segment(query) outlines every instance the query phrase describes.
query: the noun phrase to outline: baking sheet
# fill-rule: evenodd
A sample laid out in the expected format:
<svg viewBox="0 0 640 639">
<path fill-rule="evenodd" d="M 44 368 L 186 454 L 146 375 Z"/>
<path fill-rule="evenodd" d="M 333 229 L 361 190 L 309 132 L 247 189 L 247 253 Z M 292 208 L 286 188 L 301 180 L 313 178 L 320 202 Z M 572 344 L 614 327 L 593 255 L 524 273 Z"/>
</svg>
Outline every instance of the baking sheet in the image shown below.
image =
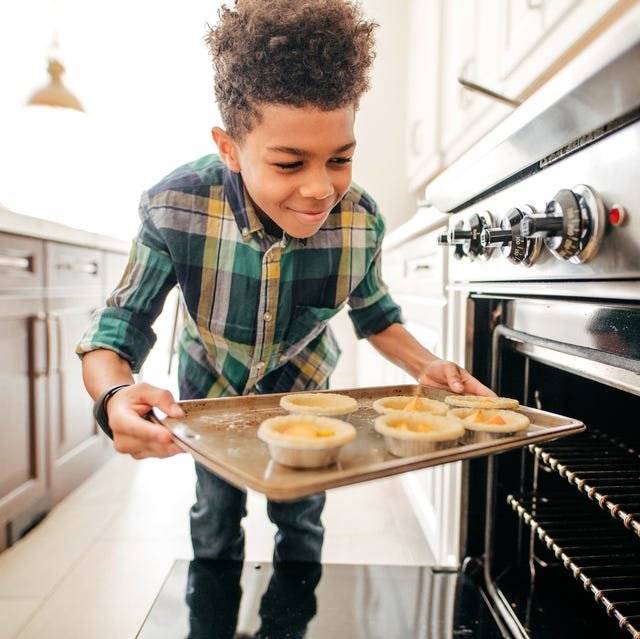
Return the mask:
<svg viewBox="0 0 640 639">
<path fill-rule="evenodd" d="M 177 444 L 207 468 L 239 488 L 251 488 L 274 500 L 291 500 L 328 489 L 465 459 L 493 454 L 576 433 L 586 429 L 582 422 L 571 418 L 523 406 L 519 409 L 532 423 L 527 431 L 487 442 L 457 445 L 447 449 L 404 458 L 395 457 L 386 451 L 383 439 L 374 429 L 373 422 L 378 415 L 371 407 L 372 402 L 382 397 L 396 395 L 418 395 L 442 401 L 451 392 L 414 385 L 398 385 L 324 391 L 349 395 L 358 401 L 359 409 L 348 419 L 357 431 L 356 439 L 343 447 L 337 463 L 323 469 L 292 469 L 272 461 L 266 444 L 257 438 L 258 425 L 267 418 L 288 413 L 279 407 L 279 400 L 286 393 L 226 398 L 180 401 L 186 417 L 178 419 L 155 414 L 157 419 L 172 433 Z"/>
</svg>

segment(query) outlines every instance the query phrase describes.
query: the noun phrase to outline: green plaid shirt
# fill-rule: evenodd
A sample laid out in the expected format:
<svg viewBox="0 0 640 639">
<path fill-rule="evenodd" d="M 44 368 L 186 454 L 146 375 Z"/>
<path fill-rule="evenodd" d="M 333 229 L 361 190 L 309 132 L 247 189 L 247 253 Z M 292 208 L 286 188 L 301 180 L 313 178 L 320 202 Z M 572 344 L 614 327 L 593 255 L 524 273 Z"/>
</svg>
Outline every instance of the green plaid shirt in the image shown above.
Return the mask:
<svg viewBox="0 0 640 639">
<path fill-rule="evenodd" d="M 182 399 L 325 388 L 341 352 L 327 323 L 346 303 L 358 338 L 378 333 L 403 318 L 381 277 L 380 256 L 384 222 L 373 199 L 353 185 L 316 234 L 306 239 L 270 237 L 264 230 L 245 191 L 240 174 L 230 172 L 216 155 L 209 155 L 179 168 L 142 195 L 140 205 L 141 227 L 133 243 L 126 272 L 102 309 L 97 311 L 75 350 L 80 355 L 98 348 L 111 349 L 130 362 L 133 371 L 138 373 L 156 338 L 151 326 L 161 311 L 167 294 L 178 284 L 184 311 L 184 327 L 179 340 L 179 393 Z"/>
</svg>

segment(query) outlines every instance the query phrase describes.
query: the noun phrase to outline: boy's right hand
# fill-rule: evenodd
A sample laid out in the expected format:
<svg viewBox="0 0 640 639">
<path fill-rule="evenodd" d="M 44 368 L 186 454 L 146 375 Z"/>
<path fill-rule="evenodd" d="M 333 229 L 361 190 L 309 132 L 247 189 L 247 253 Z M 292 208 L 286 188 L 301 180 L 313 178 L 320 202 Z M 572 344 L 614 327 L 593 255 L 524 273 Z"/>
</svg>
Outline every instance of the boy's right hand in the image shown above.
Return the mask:
<svg viewBox="0 0 640 639">
<path fill-rule="evenodd" d="M 116 451 L 130 455 L 136 459 L 151 457 L 164 458 L 183 452 L 173 441 L 171 433 L 163 426 L 148 420 L 144 417 L 155 407 L 170 417 L 180 418 L 185 414 L 175 401 L 171 392 L 145 383 L 137 383 L 123 388 L 110 397 L 106 405 L 106 409 Z"/>
</svg>

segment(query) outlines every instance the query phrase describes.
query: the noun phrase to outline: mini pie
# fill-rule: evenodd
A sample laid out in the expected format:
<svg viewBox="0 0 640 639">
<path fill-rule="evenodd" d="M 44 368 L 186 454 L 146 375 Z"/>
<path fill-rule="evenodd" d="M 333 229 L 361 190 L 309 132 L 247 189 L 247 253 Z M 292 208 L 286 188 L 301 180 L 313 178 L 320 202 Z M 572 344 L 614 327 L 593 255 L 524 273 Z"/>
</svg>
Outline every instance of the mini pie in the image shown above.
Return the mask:
<svg viewBox="0 0 640 639">
<path fill-rule="evenodd" d="M 462 420 L 465 429 L 475 431 L 481 431 L 495 433 L 512 433 L 525 430 L 529 427 L 530 421 L 528 417 L 517 411 L 499 409 L 457 408 L 449 410 L 449 415 L 455 416 Z"/>
<path fill-rule="evenodd" d="M 271 458 L 281 464 L 295 468 L 316 468 L 329 465 L 336 462 L 341 447 L 356 438 L 356 430 L 351 424 L 335 418 L 309 415 L 290 414 L 268 418 L 259 425 L 257 436 L 268 445 Z"/>
<path fill-rule="evenodd" d="M 431 413 L 419 413 L 413 414 L 396 411 L 382 415 L 375 420 L 374 425 L 375 430 L 383 436 L 388 451 L 396 456 L 405 457 L 430 452 L 455 445 L 464 434 L 465 430 L 461 420 L 454 416 L 444 416 Z"/>
<path fill-rule="evenodd" d="M 379 398 L 372 403 L 372 407 L 379 413 L 386 414 L 399 411 L 419 414 L 420 413 L 430 413 L 438 415 L 446 415 L 449 407 L 443 402 L 427 398 L 415 396 L 391 396 Z"/>
<path fill-rule="evenodd" d="M 319 393 L 296 393 L 283 396 L 280 400 L 280 406 L 291 413 L 310 415 L 323 415 L 330 416 L 350 414 L 358 409 L 358 404 L 356 400 L 349 396 L 335 393 L 317 392 Z"/>
<path fill-rule="evenodd" d="M 451 395 L 446 397 L 444 401 L 450 406 L 455 407 L 490 409 L 502 409 L 519 410 L 519 401 L 511 398 L 490 396 L 466 395 Z"/>
</svg>

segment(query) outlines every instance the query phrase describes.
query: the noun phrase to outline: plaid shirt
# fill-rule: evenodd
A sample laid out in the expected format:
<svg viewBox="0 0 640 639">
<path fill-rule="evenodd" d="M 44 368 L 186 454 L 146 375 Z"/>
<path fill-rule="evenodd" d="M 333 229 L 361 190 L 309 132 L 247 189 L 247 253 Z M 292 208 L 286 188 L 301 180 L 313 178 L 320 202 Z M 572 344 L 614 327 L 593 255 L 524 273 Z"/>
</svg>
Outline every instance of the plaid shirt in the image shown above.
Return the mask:
<svg viewBox="0 0 640 639">
<path fill-rule="evenodd" d="M 385 224 L 371 197 L 353 185 L 317 233 L 307 239 L 275 238 L 266 233 L 243 186 L 240 174 L 230 172 L 216 155 L 209 155 L 179 168 L 142 195 L 140 205 L 141 227 L 133 243 L 125 274 L 103 308 L 97 311 L 75 350 L 80 356 L 89 350 L 109 348 L 130 362 L 133 371 L 138 373 L 156 338 L 151 326 L 162 309 L 167 294 L 178 284 L 185 313 L 179 345 L 180 395 L 182 399 L 324 388 L 341 352 L 327 324 L 346 304 L 358 338 L 374 334 L 403 319 L 399 308 L 391 298 L 381 277 L 380 253 Z"/>
</svg>

